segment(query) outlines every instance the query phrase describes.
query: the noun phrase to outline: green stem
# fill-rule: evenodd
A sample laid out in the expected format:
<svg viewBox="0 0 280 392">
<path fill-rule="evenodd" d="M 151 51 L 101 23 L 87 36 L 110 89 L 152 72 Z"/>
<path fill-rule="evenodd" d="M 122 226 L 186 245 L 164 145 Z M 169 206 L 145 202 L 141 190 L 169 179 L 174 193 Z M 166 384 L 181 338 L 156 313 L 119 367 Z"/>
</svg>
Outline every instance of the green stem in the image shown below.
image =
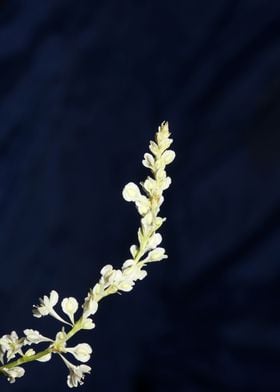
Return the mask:
<svg viewBox="0 0 280 392">
<path fill-rule="evenodd" d="M 49 347 L 49 348 L 30 356 L 24 356 L 16 360 L 4 365 L 0 367 L 0 373 L 3 372 L 4 369 L 9 369 L 23 364 L 37 360 L 48 354 L 52 352 L 52 348 Z"/>
</svg>

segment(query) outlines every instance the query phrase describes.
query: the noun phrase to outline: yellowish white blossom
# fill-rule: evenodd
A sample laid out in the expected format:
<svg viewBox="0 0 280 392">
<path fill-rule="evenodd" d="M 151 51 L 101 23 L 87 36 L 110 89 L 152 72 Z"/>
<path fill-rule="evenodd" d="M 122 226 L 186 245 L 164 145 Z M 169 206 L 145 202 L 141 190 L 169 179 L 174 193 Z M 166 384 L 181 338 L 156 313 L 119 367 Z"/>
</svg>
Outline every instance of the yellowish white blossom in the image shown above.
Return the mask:
<svg viewBox="0 0 280 392">
<path fill-rule="evenodd" d="M 74 324 L 74 315 L 77 311 L 79 306 L 77 301 L 74 297 L 70 297 L 68 298 L 64 298 L 61 304 L 63 312 L 68 316 L 72 324 Z"/>
<path fill-rule="evenodd" d="M 85 376 L 85 374 L 89 374 L 91 371 L 91 367 L 88 366 L 83 364 L 78 366 L 73 365 L 72 363 L 68 361 L 65 357 L 61 355 L 62 358 L 69 371 L 69 374 L 67 378 L 67 385 L 71 388 L 76 387 L 80 385 L 83 385 L 83 381 Z"/>
<path fill-rule="evenodd" d="M 31 329 L 26 329 L 25 328 L 24 333 L 26 337 L 25 340 L 25 344 L 29 345 L 32 344 L 38 344 L 44 342 L 52 342 L 52 339 L 46 337 L 40 334 L 39 331 Z"/>
<path fill-rule="evenodd" d="M 96 312 L 98 308 L 98 303 L 95 299 L 94 293 L 90 292 L 86 298 L 84 303 L 83 306 L 83 317 L 86 318 L 91 315 L 94 315 Z"/>
<path fill-rule="evenodd" d="M 5 375 L 7 376 L 7 380 L 11 383 L 14 383 L 16 380 L 16 378 L 24 377 L 22 376 L 25 374 L 25 370 L 21 367 L 20 366 L 16 366 L 14 367 L 9 369 L 4 367 L 2 370 Z"/>
<path fill-rule="evenodd" d="M 138 186 L 135 183 L 131 182 L 124 187 L 122 194 L 124 199 L 129 202 L 132 201 L 134 202 L 138 200 L 141 196 L 140 190 Z"/>
<path fill-rule="evenodd" d="M 52 345 L 54 352 L 64 352 L 66 345 L 67 335 L 64 329 L 63 329 L 57 333 L 56 336 L 54 343 Z"/>
<path fill-rule="evenodd" d="M 71 353 L 77 360 L 84 363 L 89 361 L 87 360 L 89 360 L 92 353 L 92 349 L 90 345 L 86 343 L 81 343 L 74 347 L 70 348 L 70 347 L 65 349 L 65 352 Z"/>
<path fill-rule="evenodd" d="M 54 309 L 54 307 L 58 302 L 59 297 L 58 293 L 54 290 L 52 290 L 49 296 L 49 297 L 45 295 L 43 298 L 39 298 L 40 305 L 34 305 L 33 308 L 33 316 L 39 318 L 49 315 L 53 317 L 59 321 L 63 322 L 63 323 L 71 325 L 71 324 L 66 321 L 60 316 L 57 313 Z"/>
<path fill-rule="evenodd" d="M 4 335 L 0 340 L 0 359 L 3 364 L 4 362 L 4 354 L 6 354 L 7 360 L 8 361 L 9 361 L 14 358 L 15 358 L 16 354 L 18 354 L 23 355 L 22 348 L 24 344 L 24 339 L 18 337 L 17 333 L 13 330 L 10 335 Z"/>
<path fill-rule="evenodd" d="M 149 252 L 147 258 L 146 257 L 145 262 L 149 262 L 160 261 L 168 257 L 167 256 L 165 253 L 165 249 L 160 247 L 158 247 Z"/>
</svg>

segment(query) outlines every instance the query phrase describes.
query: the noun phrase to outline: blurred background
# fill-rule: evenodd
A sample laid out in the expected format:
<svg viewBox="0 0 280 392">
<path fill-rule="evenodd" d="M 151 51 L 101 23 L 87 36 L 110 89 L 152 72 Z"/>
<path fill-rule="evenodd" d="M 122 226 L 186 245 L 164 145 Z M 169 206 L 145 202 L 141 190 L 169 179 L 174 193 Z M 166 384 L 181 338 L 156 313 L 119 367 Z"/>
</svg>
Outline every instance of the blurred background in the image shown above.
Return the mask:
<svg viewBox="0 0 280 392">
<path fill-rule="evenodd" d="M 226 391 L 267 392 L 280 390 L 280 75 L 280 1 L 249 0 L 123 1 L 63 0 L 3 1 L 0 5 L 0 125 L 0 248 L 1 270 L 0 288 L 1 316 L 0 335 L 32 327 L 51 337 L 61 325 L 54 320 L 32 318 L 31 309 L 39 297 L 55 289 L 63 296 L 74 296 L 81 300 L 98 279 L 101 266 L 110 263 L 118 267 L 129 256 L 128 247 L 135 241 L 139 218 L 133 206 L 122 201 L 121 192 L 126 182 L 142 180 L 148 174 L 140 162 L 159 124 L 164 120 L 169 121 L 177 157 L 169 169 L 174 184 L 167 192 L 163 213 L 168 219 L 162 231 L 169 258 L 166 262 L 150 265 L 148 277 L 137 285 L 132 293 L 113 296 L 104 301 L 95 318 L 96 330 L 78 334 L 73 343 L 88 342 L 93 346 L 92 375 L 86 378 L 82 391 L 125 392 L 208 392 Z M 67 370 L 58 357 L 47 364 L 36 363 L 26 366 L 26 376 L 11 386 L 1 377 L 0 392 L 66 391 Z"/>
</svg>

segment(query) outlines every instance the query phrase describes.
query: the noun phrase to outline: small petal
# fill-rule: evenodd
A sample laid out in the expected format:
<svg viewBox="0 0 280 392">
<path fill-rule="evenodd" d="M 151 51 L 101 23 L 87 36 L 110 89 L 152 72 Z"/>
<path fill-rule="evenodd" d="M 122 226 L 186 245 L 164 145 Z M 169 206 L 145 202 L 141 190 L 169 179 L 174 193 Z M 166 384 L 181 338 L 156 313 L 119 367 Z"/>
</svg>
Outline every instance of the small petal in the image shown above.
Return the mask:
<svg viewBox="0 0 280 392">
<path fill-rule="evenodd" d="M 154 141 L 150 141 L 150 143 L 149 148 L 152 153 L 156 156 L 158 155 L 160 151 L 158 146 Z"/>
<path fill-rule="evenodd" d="M 142 222 L 143 226 L 148 226 L 152 224 L 153 222 L 153 214 L 150 212 L 149 212 L 141 219 L 141 224 Z"/>
<path fill-rule="evenodd" d="M 137 201 L 136 202 L 136 206 L 138 211 L 140 215 L 144 215 L 147 214 L 151 207 L 151 204 L 149 199 L 145 196 L 141 195 Z"/>
<path fill-rule="evenodd" d="M 152 178 L 148 176 L 146 180 L 144 181 L 143 185 L 142 185 L 146 192 L 148 192 L 149 195 L 152 195 L 155 191 L 157 187 L 157 185 L 156 181 Z"/>
<path fill-rule="evenodd" d="M 123 264 L 122 269 L 125 269 L 134 265 L 135 265 L 136 262 L 132 259 L 130 259 L 126 260 Z"/>
<path fill-rule="evenodd" d="M 37 360 L 37 361 L 42 362 L 46 362 L 50 360 L 52 356 L 52 354 L 50 353 L 47 354 L 38 359 Z"/>
<path fill-rule="evenodd" d="M 113 269 L 112 265 L 105 265 L 101 270 L 100 272 L 102 276 L 108 276 L 113 270 Z"/>
<path fill-rule="evenodd" d="M 54 290 L 52 290 L 50 294 L 50 296 L 49 300 L 50 306 L 54 307 L 57 304 L 59 297 L 58 293 Z M 44 298 L 47 298 L 47 296 L 44 296 Z"/>
<path fill-rule="evenodd" d="M 85 301 L 83 305 L 83 317 L 86 318 L 91 315 L 94 315 L 96 312 L 98 308 L 98 304 L 96 300 L 93 298 L 95 298 L 90 292 L 87 297 L 86 296 Z"/>
<path fill-rule="evenodd" d="M 146 262 L 161 261 L 163 259 L 167 258 L 167 255 L 165 254 L 165 250 L 166 249 L 158 247 L 160 248 L 156 248 L 150 252 L 149 253 L 146 260 L 144 261 Z"/>
<path fill-rule="evenodd" d="M 27 350 L 24 354 L 24 356 L 28 357 L 32 356 L 36 354 L 34 350 L 31 348 Z"/>
<path fill-rule="evenodd" d="M 147 167 L 148 168 L 153 169 L 155 161 L 154 157 L 150 154 L 149 153 L 145 153 L 144 156 L 144 158 L 142 162 L 143 166 Z"/>
<path fill-rule="evenodd" d="M 162 241 L 162 237 L 160 233 L 155 233 L 149 240 L 147 246 L 146 250 L 147 249 L 148 250 L 156 248 Z"/>
<path fill-rule="evenodd" d="M 118 289 L 125 292 L 129 292 L 133 289 L 134 285 L 134 282 L 132 281 L 123 281 L 118 287 Z"/>
<path fill-rule="evenodd" d="M 166 177 L 166 178 L 162 183 L 162 189 L 164 190 L 168 189 L 171 184 L 171 182 L 172 182 L 170 177 Z"/>
<path fill-rule="evenodd" d="M 138 251 L 138 249 L 136 245 L 132 245 L 130 248 L 130 252 L 133 258 L 135 257 Z"/>
<path fill-rule="evenodd" d="M 103 289 L 103 287 L 99 284 L 101 283 L 97 283 L 97 285 L 96 283 L 92 290 L 94 297 L 98 297 L 97 298 L 102 295 Z"/>
<path fill-rule="evenodd" d="M 95 328 L 95 324 L 92 320 L 91 318 L 86 318 L 81 321 L 81 328 L 85 330 L 90 330 Z"/>
</svg>

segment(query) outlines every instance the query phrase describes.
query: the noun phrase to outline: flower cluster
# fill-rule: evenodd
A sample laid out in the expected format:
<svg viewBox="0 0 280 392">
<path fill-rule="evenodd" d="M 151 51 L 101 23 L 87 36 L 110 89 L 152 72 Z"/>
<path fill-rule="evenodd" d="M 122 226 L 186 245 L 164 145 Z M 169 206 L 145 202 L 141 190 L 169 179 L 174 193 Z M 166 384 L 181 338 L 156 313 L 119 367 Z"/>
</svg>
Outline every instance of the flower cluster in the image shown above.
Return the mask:
<svg viewBox="0 0 280 392">
<path fill-rule="evenodd" d="M 33 306 L 33 316 L 37 318 L 49 316 L 64 324 L 54 339 L 41 335 L 39 331 L 31 329 L 24 329 L 22 338 L 14 331 L 0 338 L 0 375 L 5 375 L 11 384 L 24 375 L 25 371 L 22 365 L 28 362 L 35 361 L 47 362 L 56 354 L 62 359 L 68 370 L 67 385 L 71 388 L 83 384 L 84 376 L 91 372 L 91 367 L 84 364 L 90 360 L 92 349 L 88 343 L 80 343 L 73 347 L 68 347 L 68 340 L 80 330 L 89 330 L 95 327 L 92 317 L 97 312 L 99 301 L 109 295 L 119 292 L 128 292 L 132 290 L 136 281 L 144 279 L 147 275 L 145 268 L 148 263 L 159 261 L 167 258 L 164 248 L 160 247 L 162 236 L 157 231 L 166 219 L 159 216 L 160 208 L 164 200 L 163 193 L 171 184 L 171 179 L 166 175 L 165 167 L 175 159 L 175 152 L 169 149 L 172 142 L 167 122 L 163 122 L 155 136 L 155 141 L 151 141 L 149 147 L 150 152 L 144 155 L 143 165 L 151 170 L 151 175 L 146 178 L 144 182 L 140 183 L 142 190 L 134 183 L 130 182 L 124 188 L 122 193 L 124 200 L 134 203 L 141 218 L 138 233 L 138 242 L 130 247 L 131 257 L 124 262 L 120 269 L 114 269 L 112 265 L 106 265 L 101 270 L 101 276 L 98 282 L 89 291 L 80 309 L 80 317 L 76 317 L 79 307 L 78 301 L 73 297 L 65 298 L 60 302 L 61 312 L 55 309 L 59 301 L 59 294 L 54 290 L 39 299 L 39 305 Z M 47 345 L 43 350 L 37 351 L 29 347 L 40 344 Z M 66 357 L 70 353 L 79 364 L 73 364 Z"/>
</svg>

